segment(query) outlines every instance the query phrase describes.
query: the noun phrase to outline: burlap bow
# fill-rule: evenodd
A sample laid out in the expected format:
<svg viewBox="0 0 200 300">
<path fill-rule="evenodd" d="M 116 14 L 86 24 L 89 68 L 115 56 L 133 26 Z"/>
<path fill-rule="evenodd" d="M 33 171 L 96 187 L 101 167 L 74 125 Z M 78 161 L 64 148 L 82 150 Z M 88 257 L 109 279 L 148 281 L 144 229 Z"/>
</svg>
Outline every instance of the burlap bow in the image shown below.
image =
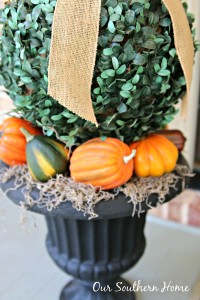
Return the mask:
<svg viewBox="0 0 200 300">
<path fill-rule="evenodd" d="M 91 86 L 96 56 L 98 35 L 99 31 L 99 24 L 101 5 L 101 0 L 77 0 L 73 1 L 63 0 L 57 0 L 56 8 L 54 14 L 50 55 L 49 70 L 48 75 L 49 79 L 48 94 L 58 101 L 62 105 L 79 116 L 97 125 L 97 123 L 92 104 L 91 95 Z M 188 95 L 190 90 L 192 78 L 192 70 L 194 58 L 194 44 L 186 14 L 182 5 L 181 0 L 162 0 L 168 10 L 172 20 L 174 35 L 175 45 L 178 57 L 182 67 L 186 81 L 187 88 L 187 92 L 183 102 L 182 111 L 186 114 Z"/>
</svg>

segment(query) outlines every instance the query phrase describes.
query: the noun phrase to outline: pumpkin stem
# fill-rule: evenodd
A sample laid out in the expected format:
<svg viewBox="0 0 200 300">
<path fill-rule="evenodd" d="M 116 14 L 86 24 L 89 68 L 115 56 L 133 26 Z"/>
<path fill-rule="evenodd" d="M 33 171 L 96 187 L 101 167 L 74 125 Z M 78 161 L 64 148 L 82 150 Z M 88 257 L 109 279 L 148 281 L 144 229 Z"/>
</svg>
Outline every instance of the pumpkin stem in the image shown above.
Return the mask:
<svg viewBox="0 0 200 300">
<path fill-rule="evenodd" d="M 131 151 L 133 152 L 128 156 L 124 156 L 123 159 L 125 164 L 128 164 L 129 161 L 134 158 L 136 154 L 136 150 L 135 149 Z"/>
<path fill-rule="evenodd" d="M 20 130 L 24 135 L 26 139 L 27 142 L 31 142 L 29 141 L 33 140 L 34 136 L 35 135 L 33 135 L 24 128 L 22 128 L 24 127 L 20 128 Z"/>
</svg>

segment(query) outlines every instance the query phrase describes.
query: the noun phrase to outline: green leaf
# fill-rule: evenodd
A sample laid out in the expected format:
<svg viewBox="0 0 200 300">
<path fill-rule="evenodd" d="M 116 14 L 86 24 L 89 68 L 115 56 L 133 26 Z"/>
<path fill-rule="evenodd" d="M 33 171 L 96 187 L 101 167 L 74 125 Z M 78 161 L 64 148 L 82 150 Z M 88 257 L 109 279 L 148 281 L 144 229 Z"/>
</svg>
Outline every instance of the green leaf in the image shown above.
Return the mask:
<svg viewBox="0 0 200 300">
<path fill-rule="evenodd" d="M 17 25 L 18 14 L 13 10 L 12 12 L 11 10 L 12 19 L 13 23 Z"/>
<path fill-rule="evenodd" d="M 31 3 L 35 4 L 39 4 L 40 2 L 40 0 L 31 0 Z"/>
<path fill-rule="evenodd" d="M 139 107 L 140 103 L 138 100 L 133 100 L 131 97 L 131 100 L 129 104 L 131 108 L 135 110 L 136 109 Z"/>
<path fill-rule="evenodd" d="M 107 73 L 107 71 L 103 71 L 101 74 L 101 76 L 103 79 L 107 79 L 109 76 Z"/>
<path fill-rule="evenodd" d="M 42 117 L 48 115 L 49 115 L 50 111 L 50 110 L 51 109 L 47 108 L 40 111 L 40 116 Z"/>
<path fill-rule="evenodd" d="M 110 7 L 114 8 L 117 4 L 117 0 L 107 0 L 105 4 L 106 7 Z"/>
<path fill-rule="evenodd" d="M 67 118 L 71 118 L 73 115 L 74 117 L 74 115 L 66 110 L 62 112 L 62 115 Z"/>
<path fill-rule="evenodd" d="M 125 21 L 127 25 L 132 25 L 134 21 L 135 17 L 135 12 L 132 10 L 128 10 L 125 15 Z"/>
<path fill-rule="evenodd" d="M 48 129 L 46 130 L 45 131 L 45 135 L 47 135 L 49 137 L 53 135 L 54 134 L 53 130 L 49 129 Z"/>
<path fill-rule="evenodd" d="M 142 74 L 144 72 L 144 68 L 141 66 L 139 66 L 137 70 L 137 74 Z"/>
<path fill-rule="evenodd" d="M 164 27 L 167 27 L 171 25 L 171 20 L 170 19 L 166 17 L 167 18 L 162 19 L 159 24 Z"/>
<path fill-rule="evenodd" d="M 119 30 L 123 31 L 125 29 L 125 25 L 123 21 L 121 20 L 117 21 L 116 24 L 117 30 Z"/>
<path fill-rule="evenodd" d="M 32 13 L 32 18 L 35 23 L 38 19 L 41 12 L 42 5 L 40 4 L 38 5 L 37 5 L 33 8 Z"/>
<path fill-rule="evenodd" d="M 122 120 L 117 120 L 116 123 L 120 126 L 124 126 L 125 124 L 126 123 Z"/>
<path fill-rule="evenodd" d="M 23 70 L 15 68 L 13 73 L 17 76 L 25 76 L 26 74 Z"/>
<path fill-rule="evenodd" d="M 117 58 L 113 56 L 112 59 L 113 68 L 116 70 L 119 68 L 119 62 Z"/>
<path fill-rule="evenodd" d="M 170 71 L 169 70 L 165 70 L 161 69 L 158 73 L 158 75 L 163 76 L 169 76 L 170 75 Z"/>
<path fill-rule="evenodd" d="M 113 42 L 122 42 L 124 39 L 124 35 L 120 34 L 116 34 L 113 39 Z"/>
<path fill-rule="evenodd" d="M 100 19 L 100 26 L 102 27 L 107 23 L 108 19 L 105 15 L 102 15 Z"/>
<path fill-rule="evenodd" d="M 122 14 L 122 8 L 120 4 L 118 4 L 114 9 L 115 13 L 116 13 L 120 15 Z"/>
<path fill-rule="evenodd" d="M 38 51 L 39 54 L 42 55 L 46 53 L 46 49 L 44 48 L 40 48 Z"/>
<path fill-rule="evenodd" d="M 119 113 L 123 113 L 127 111 L 127 106 L 122 102 L 121 101 L 120 105 L 117 106 L 117 109 Z"/>
<path fill-rule="evenodd" d="M 141 26 L 139 22 L 136 22 L 136 27 L 135 28 L 136 32 L 139 32 L 141 30 Z"/>
<path fill-rule="evenodd" d="M 120 91 L 120 95 L 124 98 L 129 98 L 131 94 L 130 93 L 129 91 Z"/>
<path fill-rule="evenodd" d="M 104 141 L 107 139 L 107 136 L 100 136 L 101 140 Z"/>
<path fill-rule="evenodd" d="M 161 93 L 165 93 L 167 90 L 171 88 L 171 86 L 169 84 L 163 83 L 161 89 Z"/>
<path fill-rule="evenodd" d="M 49 38 L 45 38 L 43 46 L 47 51 L 50 51 L 51 39 Z"/>
<path fill-rule="evenodd" d="M 50 13 L 53 12 L 54 9 L 52 5 L 48 4 L 46 4 L 42 7 L 42 11 L 46 13 Z"/>
<path fill-rule="evenodd" d="M 142 30 L 145 36 L 149 36 L 153 35 L 153 28 L 149 27 L 150 26 L 146 26 L 142 28 Z"/>
<path fill-rule="evenodd" d="M 62 141 L 68 141 L 69 137 L 70 136 L 61 135 L 60 138 Z"/>
<path fill-rule="evenodd" d="M 68 147 L 72 147 L 75 143 L 76 140 L 75 140 L 74 136 L 70 137 L 69 137 L 66 143 L 67 148 Z"/>
<path fill-rule="evenodd" d="M 73 123 L 77 121 L 78 117 L 78 116 L 75 115 L 73 116 L 69 119 L 68 119 L 67 123 Z"/>
<path fill-rule="evenodd" d="M 97 81 L 101 89 L 102 88 L 104 87 L 104 82 L 101 77 L 97 77 Z"/>
<path fill-rule="evenodd" d="M 134 86 L 130 83 L 125 83 L 127 84 L 122 85 L 121 89 L 124 91 L 130 91 L 133 87 Z"/>
<path fill-rule="evenodd" d="M 57 114 L 59 115 L 55 115 L 50 118 L 55 121 L 61 120 L 62 116 L 62 114 Z"/>
<path fill-rule="evenodd" d="M 113 52 L 112 48 L 106 48 L 103 50 L 103 54 L 107 56 L 109 56 L 113 54 Z"/>
<path fill-rule="evenodd" d="M 155 72 L 158 73 L 159 72 L 161 68 L 160 68 L 159 64 L 155 64 L 154 67 Z"/>
<path fill-rule="evenodd" d="M 30 74 L 32 74 L 32 68 L 28 60 L 24 60 L 22 64 L 22 70 Z"/>
<path fill-rule="evenodd" d="M 113 13 L 114 15 L 114 9 L 111 7 L 109 7 L 108 10 L 109 15 L 110 17 Z"/>
<path fill-rule="evenodd" d="M 133 77 L 132 82 L 133 84 L 137 84 L 139 82 L 140 78 L 139 74 L 137 74 Z"/>
<path fill-rule="evenodd" d="M 53 20 L 54 13 L 49 13 L 48 15 L 47 13 L 46 19 L 50 24 L 54 21 Z"/>
<path fill-rule="evenodd" d="M 56 6 L 56 2 L 58 1 L 51 1 L 50 3 L 54 8 Z"/>
<path fill-rule="evenodd" d="M 74 129 L 69 132 L 69 136 L 74 136 L 79 132 L 79 128 L 76 128 Z"/>
<path fill-rule="evenodd" d="M 120 19 L 120 15 L 118 14 L 114 14 L 116 13 L 112 14 L 110 17 L 110 20 L 114 22 Z"/>
<path fill-rule="evenodd" d="M 16 30 L 17 28 L 17 24 L 13 22 L 10 20 L 9 19 L 8 24 L 13 30 Z"/>
<path fill-rule="evenodd" d="M 99 95 L 101 91 L 100 88 L 95 88 L 93 91 L 94 94 Z"/>
<path fill-rule="evenodd" d="M 133 63 L 137 65 L 144 65 L 147 61 L 146 56 L 142 54 L 140 54 L 138 53 L 134 59 Z"/>
<path fill-rule="evenodd" d="M 106 36 L 100 35 L 102 36 L 99 36 L 98 40 L 98 44 L 103 48 L 107 47 L 108 45 L 108 37 Z"/>
<path fill-rule="evenodd" d="M 107 75 L 111 77 L 114 77 L 115 75 L 115 70 L 111 69 L 107 69 L 109 70 L 106 70 Z"/>
<path fill-rule="evenodd" d="M 43 77 L 45 82 L 48 83 L 48 78 L 46 74 L 44 74 Z"/>
<path fill-rule="evenodd" d="M 108 25 L 108 30 L 112 33 L 114 33 L 116 29 L 115 28 L 113 21 L 109 20 Z"/>
<path fill-rule="evenodd" d="M 174 58 L 176 54 L 176 49 L 174 48 L 169 51 L 170 56 L 172 56 Z"/>
<path fill-rule="evenodd" d="M 52 106 L 52 102 L 51 101 L 47 99 L 46 101 L 45 99 L 45 105 L 46 107 L 51 106 Z"/>
<path fill-rule="evenodd" d="M 143 47 L 151 50 L 155 50 L 156 48 L 156 43 L 152 40 L 149 40 L 145 41 L 142 45 Z"/>
<path fill-rule="evenodd" d="M 120 68 L 116 70 L 116 74 L 120 75 L 124 73 L 126 70 L 126 65 L 125 64 L 121 66 L 120 67 Z"/>
<path fill-rule="evenodd" d="M 23 81 L 25 83 L 31 83 L 32 81 L 33 80 L 29 77 L 22 77 L 20 78 L 22 82 Z"/>
<path fill-rule="evenodd" d="M 161 67 L 162 69 L 166 69 L 167 67 L 167 60 L 164 56 L 162 60 Z"/>
<path fill-rule="evenodd" d="M 157 76 L 156 79 L 156 83 L 160 84 L 161 82 L 162 84 L 162 80 L 163 80 L 161 76 Z"/>
<path fill-rule="evenodd" d="M 32 38 L 31 41 L 31 46 L 34 48 L 42 46 L 41 45 L 41 41 L 35 38 Z"/>
</svg>

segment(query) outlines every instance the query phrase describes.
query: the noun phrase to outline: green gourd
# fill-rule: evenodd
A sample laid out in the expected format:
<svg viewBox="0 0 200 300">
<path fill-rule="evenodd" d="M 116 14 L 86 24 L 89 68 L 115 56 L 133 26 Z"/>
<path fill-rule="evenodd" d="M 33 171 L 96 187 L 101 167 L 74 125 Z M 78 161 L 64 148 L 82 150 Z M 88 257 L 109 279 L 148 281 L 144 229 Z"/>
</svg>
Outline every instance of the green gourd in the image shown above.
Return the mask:
<svg viewBox="0 0 200 300">
<path fill-rule="evenodd" d="M 56 176 L 56 174 L 65 173 L 67 170 L 69 159 L 69 151 L 64 144 L 46 136 L 38 136 L 30 134 L 25 128 L 20 128 L 21 132 L 25 135 L 27 141 L 26 150 L 26 158 L 29 171 L 33 179 L 36 181 L 46 182 L 51 178 Z"/>
</svg>

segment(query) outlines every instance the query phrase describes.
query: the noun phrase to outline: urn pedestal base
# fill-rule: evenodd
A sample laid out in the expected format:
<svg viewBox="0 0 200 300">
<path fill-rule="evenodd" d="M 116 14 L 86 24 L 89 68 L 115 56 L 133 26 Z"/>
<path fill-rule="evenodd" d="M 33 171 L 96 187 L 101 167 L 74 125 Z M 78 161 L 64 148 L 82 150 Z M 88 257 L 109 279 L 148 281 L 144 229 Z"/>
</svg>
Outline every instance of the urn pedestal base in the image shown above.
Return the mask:
<svg viewBox="0 0 200 300">
<path fill-rule="evenodd" d="M 60 300 L 96 300 L 94 299 L 103 300 L 110 299 L 131 300 L 135 299 L 134 293 L 131 291 L 131 287 L 127 282 L 120 278 L 121 274 L 134 266 L 144 252 L 145 246 L 144 227 L 145 223 L 146 213 L 144 213 L 139 216 L 127 217 L 114 219 L 94 220 L 87 221 L 83 220 L 66 219 L 58 217 L 52 217 L 46 216 L 46 220 L 48 228 L 48 234 L 46 244 L 48 252 L 55 263 L 65 272 L 76 278 L 70 282 L 63 290 L 61 295 Z"/>
</svg>

